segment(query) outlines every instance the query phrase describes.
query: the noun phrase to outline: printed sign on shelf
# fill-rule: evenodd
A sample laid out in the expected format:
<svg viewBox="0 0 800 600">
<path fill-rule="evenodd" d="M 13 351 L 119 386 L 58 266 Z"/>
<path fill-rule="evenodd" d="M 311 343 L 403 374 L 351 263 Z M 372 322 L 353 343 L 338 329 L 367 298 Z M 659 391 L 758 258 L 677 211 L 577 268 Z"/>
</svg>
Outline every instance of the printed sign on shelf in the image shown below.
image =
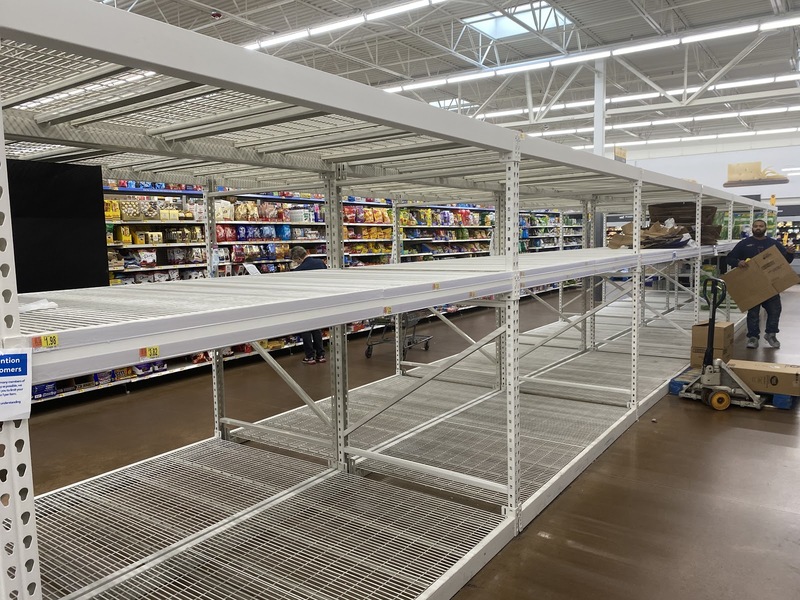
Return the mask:
<svg viewBox="0 0 800 600">
<path fill-rule="evenodd" d="M 31 349 L 0 349 L 0 421 L 6 421 L 29 418 L 31 409 L 32 380 L 31 371 Z"/>
</svg>

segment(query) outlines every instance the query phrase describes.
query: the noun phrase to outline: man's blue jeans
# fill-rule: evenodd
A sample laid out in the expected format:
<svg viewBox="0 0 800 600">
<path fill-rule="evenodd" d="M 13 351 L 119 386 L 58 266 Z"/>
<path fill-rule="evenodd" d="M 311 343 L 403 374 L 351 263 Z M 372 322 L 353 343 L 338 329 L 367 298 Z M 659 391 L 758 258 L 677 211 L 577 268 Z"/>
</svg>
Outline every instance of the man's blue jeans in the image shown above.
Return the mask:
<svg viewBox="0 0 800 600">
<path fill-rule="evenodd" d="M 747 311 L 747 338 L 753 337 L 758 338 L 760 334 L 760 310 L 763 307 L 767 314 L 765 334 L 777 334 L 779 331 L 779 322 L 782 308 L 780 295 L 776 295 Z"/>
</svg>

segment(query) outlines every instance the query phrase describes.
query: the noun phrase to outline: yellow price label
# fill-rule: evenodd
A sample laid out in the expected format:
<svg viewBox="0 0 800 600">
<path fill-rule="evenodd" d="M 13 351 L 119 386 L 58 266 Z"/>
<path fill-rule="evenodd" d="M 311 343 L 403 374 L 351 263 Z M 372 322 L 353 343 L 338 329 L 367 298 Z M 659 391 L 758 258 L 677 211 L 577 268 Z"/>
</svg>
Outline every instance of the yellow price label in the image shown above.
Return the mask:
<svg viewBox="0 0 800 600">
<path fill-rule="evenodd" d="M 474 291 L 470 291 L 469 294 L 469 298 L 473 298 L 477 297 L 477 293 Z"/>
<path fill-rule="evenodd" d="M 433 283 L 432 288 L 434 290 L 439 290 L 440 288 L 440 283 Z"/>
<path fill-rule="evenodd" d="M 385 306 L 383 311 L 385 315 L 388 315 L 392 314 L 392 308 L 387 306 L 386 308 Z"/>
<path fill-rule="evenodd" d="M 160 349 L 157 345 L 152 347 L 141 348 L 139 352 L 140 358 L 145 358 L 152 359 L 160 357 Z"/>
<path fill-rule="evenodd" d="M 33 339 L 33 348 L 53 348 L 59 346 L 59 340 L 57 334 L 47 334 Z"/>
</svg>

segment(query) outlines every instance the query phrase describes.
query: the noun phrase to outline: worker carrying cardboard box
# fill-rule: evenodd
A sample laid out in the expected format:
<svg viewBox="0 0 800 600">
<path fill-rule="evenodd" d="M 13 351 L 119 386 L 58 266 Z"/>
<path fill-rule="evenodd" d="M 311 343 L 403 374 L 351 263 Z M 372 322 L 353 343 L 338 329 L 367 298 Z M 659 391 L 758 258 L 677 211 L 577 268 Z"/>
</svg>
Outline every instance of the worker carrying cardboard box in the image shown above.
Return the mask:
<svg viewBox="0 0 800 600">
<path fill-rule="evenodd" d="M 748 268 L 748 261 L 772 247 L 776 248 L 789 264 L 794 260 L 795 245 L 791 244 L 785 247 L 778 241 L 766 236 L 767 225 L 764 220 L 758 219 L 753 222 L 751 236 L 740 241 L 727 256 L 727 263 L 731 266 L 740 269 L 745 273 Z M 747 348 L 754 349 L 758 347 L 760 332 L 760 313 L 762 306 L 767 314 L 765 330 L 765 341 L 773 348 L 780 348 L 780 343 L 775 335 L 779 332 L 779 323 L 782 307 L 779 293 L 751 307 L 747 313 Z"/>
</svg>

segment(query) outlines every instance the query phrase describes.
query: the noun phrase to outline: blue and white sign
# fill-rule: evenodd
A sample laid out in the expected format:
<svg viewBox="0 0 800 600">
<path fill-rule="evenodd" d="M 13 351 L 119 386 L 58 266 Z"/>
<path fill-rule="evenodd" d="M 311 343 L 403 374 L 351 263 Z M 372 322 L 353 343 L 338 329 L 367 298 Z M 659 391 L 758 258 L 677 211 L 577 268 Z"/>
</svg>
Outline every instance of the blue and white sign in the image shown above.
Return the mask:
<svg viewBox="0 0 800 600">
<path fill-rule="evenodd" d="M 32 378 L 31 373 L 31 349 L 0 349 L 0 421 L 6 421 L 29 418 L 31 409 Z"/>
</svg>

